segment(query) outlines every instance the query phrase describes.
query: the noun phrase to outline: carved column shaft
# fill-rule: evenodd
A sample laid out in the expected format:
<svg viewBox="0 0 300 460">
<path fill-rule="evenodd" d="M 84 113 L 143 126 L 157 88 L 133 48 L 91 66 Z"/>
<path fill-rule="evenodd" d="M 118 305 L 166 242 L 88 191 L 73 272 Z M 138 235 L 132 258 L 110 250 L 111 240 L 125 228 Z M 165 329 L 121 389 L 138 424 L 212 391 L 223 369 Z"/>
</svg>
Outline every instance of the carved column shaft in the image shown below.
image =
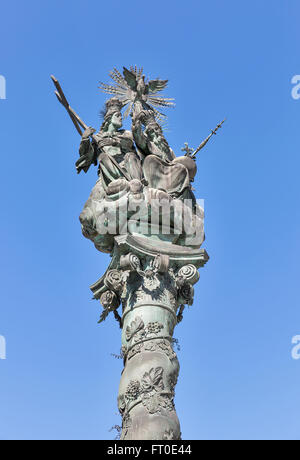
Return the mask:
<svg viewBox="0 0 300 460">
<path fill-rule="evenodd" d="M 176 324 L 181 321 L 184 304 L 192 305 L 193 301 L 193 286 L 200 277 L 196 267 L 204 265 L 207 259 L 205 251 L 178 254 L 178 247 L 166 244 L 165 248 L 170 254 L 158 254 L 145 239 L 116 238 L 116 243 L 110 266 L 105 275 L 91 287 L 95 298 L 99 298 L 104 308 L 100 321 L 101 323 L 112 310 L 122 329 L 122 350 L 124 364 L 119 388 L 118 407 L 122 417 L 122 427 L 121 440 L 159 440 L 170 439 L 179 440 L 181 436 L 180 426 L 174 404 L 175 388 L 179 372 L 179 362 L 173 348 L 173 334 Z M 116 312 L 121 301 L 122 305 L 122 317 Z"/>
<path fill-rule="evenodd" d="M 174 392 L 179 370 L 179 362 L 172 346 L 173 331 L 177 322 L 176 311 L 176 281 L 169 273 L 155 273 L 150 270 L 147 274 L 132 273 L 127 282 L 128 290 L 123 307 L 123 313 L 122 350 L 124 354 L 124 366 L 119 389 L 118 405 L 123 418 L 123 423 L 121 439 L 150 439 L 154 440 L 171 439 L 180 439 L 180 426 L 174 406 Z"/>
</svg>

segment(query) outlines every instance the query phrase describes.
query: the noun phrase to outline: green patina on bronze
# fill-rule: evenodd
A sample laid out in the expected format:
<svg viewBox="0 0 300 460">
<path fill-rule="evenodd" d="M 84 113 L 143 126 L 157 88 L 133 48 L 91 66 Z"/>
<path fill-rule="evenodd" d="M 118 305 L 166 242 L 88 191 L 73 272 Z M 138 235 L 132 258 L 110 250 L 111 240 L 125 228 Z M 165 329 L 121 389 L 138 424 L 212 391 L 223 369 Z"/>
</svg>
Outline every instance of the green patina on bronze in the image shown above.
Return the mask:
<svg viewBox="0 0 300 460">
<path fill-rule="evenodd" d="M 83 235 L 93 242 L 97 250 L 111 254 L 111 262 L 106 272 L 91 288 L 95 299 L 100 299 L 103 309 L 99 322 L 103 322 L 109 313 L 113 313 L 122 330 L 122 353 L 124 364 L 119 390 L 118 405 L 122 420 L 121 439 L 128 440 L 148 439 L 153 440 L 181 439 L 181 431 L 174 404 L 175 387 L 179 371 L 179 363 L 173 347 L 173 330 L 182 319 L 184 306 L 193 304 L 193 286 L 199 279 L 198 269 L 208 261 L 206 250 L 200 248 L 204 240 L 204 211 L 197 203 L 191 186 L 197 171 L 194 155 L 204 147 L 223 122 L 203 141 L 195 151 L 185 143 L 184 156 L 176 156 L 164 136 L 162 125 L 165 116 L 157 109 L 172 106 L 174 100 L 156 95 L 167 86 L 167 80 L 146 80 L 142 70 L 132 66 L 129 70 L 123 67 L 123 75 L 116 68 L 109 74 L 115 82 L 111 85 L 100 83 L 101 90 L 114 96 L 106 102 L 103 123 L 98 131 L 86 125 L 69 105 L 57 80 L 52 76 L 59 102 L 66 108 L 81 138 L 79 156 L 75 166 L 78 173 L 88 171 L 91 165 L 98 166 L 98 179 L 80 215 Z M 132 121 L 131 131 L 122 129 L 122 109 L 126 106 L 125 117 L 130 114 Z"/>
</svg>

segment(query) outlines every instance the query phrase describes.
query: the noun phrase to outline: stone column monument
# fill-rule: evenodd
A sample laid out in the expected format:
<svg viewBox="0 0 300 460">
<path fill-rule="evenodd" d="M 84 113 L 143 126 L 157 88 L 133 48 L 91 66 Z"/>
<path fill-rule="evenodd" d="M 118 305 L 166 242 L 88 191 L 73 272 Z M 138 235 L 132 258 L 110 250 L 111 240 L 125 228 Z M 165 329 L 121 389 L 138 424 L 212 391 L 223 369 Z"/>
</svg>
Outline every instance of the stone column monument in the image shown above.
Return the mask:
<svg viewBox="0 0 300 460">
<path fill-rule="evenodd" d="M 179 372 L 179 363 L 173 347 L 173 333 L 175 326 L 182 320 L 184 307 L 193 303 L 193 286 L 199 279 L 198 269 L 209 260 L 206 251 L 200 248 L 204 240 L 204 214 L 195 197 L 191 185 L 196 174 L 195 154 L 203 148 L 222 123 L 203 141 L 195 151 L 185 144 L 185 155 L 176 157 L 165 138 L 162 127 L 165 116 L 158 109 L 173 105 L 173 100 L 157 95 L 167 86 L 167 80 L 146 80 L 143 69 L 123 67 L 123 74 L 116 69 L 110 72 L 113 84 L 100 83 L 100 89 L 113 96 L 106 102 L 103 114 L 103 123 L 98 131 L 86 125 L 69 105 L 57 79 L 51 76 L 56 88 L 55 93 L 60 103 L 66 108 L 81 138 L 76 166 L 77 172 L 87 172 L 92 163 L 98 167 L 98 179 L 80 215 L 83 235 L 94 243 L 96 250 L 111 254 L 111 261 L 104 275 L 91 286 L 94 298 L 99 300 L 103 308 L 99 323 L 104 321 L 108 314 L 113 313 L 122 330 L 122 355 L 124 363 L 118 394 L 118 406 L 122 419 L 121 440 L 181 440 L 180 425 L 174 405 L 175 388 Z M 130 115 L 132 120 L 131 131 L 122 129 L 122 118 Z M 121 110 L 126 107 L 124 115 Z"/>
</svg>

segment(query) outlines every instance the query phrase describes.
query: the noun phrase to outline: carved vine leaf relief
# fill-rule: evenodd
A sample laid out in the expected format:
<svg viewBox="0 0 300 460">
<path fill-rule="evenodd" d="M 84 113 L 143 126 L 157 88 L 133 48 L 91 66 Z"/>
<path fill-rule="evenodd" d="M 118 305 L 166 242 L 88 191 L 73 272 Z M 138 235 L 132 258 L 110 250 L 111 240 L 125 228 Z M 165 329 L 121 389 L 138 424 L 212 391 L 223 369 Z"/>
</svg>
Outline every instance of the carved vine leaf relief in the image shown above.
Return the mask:
<svg viewBox="0 0 300 460">
<path fill-rule="evenodd" d="M 162 378 L 163 373 L 163 369 L 162 367 L 158 367 L 156 368 L 151 368 L 150 371 L 145 373 L 142 379 L 141 384 L 142 388 L 144 392 L 159 391 L 164 389 L 164 386 Z"/>
<path fill-rule="evenodd" d="M 160 282 L 157 276 L 153 273 L 151 275 L 145 276 L 144 281 L 144 286 L 147 290 L 151 292 L 156 290 L 160 285 Z"/>
<path fill-rule="evenodd" d="M 126 331 L 126 340 L 129 341 L 130 341 L 136 333 L 144 328 L 144 323 L 142 319 L 138 316 L 136 316 L 135 320 L 132 321 L 130 325 L 131 326 L 127 326 Z"/>
<path fill-rule="evenodd" d="M 129 305 L 133 305 L 137 303 L 148 302 L 158 302 L 165 305 L 169 305 L 173 308 L 175 308 L 177 295 L 177 290 L 175 282 L 173 281 L 168 273 L 161 275 L 149 275 L 149 273 L 147 277 L 144 277 L 137 281 L 135 290 L 131 294 L 127 302 Z"/>
<path fill-rule="evenodd" d="M 177 356 L 172 347 L 169 341 L 170 340 L 162 339 L 160 340 L 143 342 L 135 345 L 130 349 L 127 355 L 127 359 L 129 360 L 136 355 L 141 352 L 145 351 L 149 351 L 153 352 L 155 351 L 159 351 L 165 354 L 170 359 L 177 359 Z M 125 355 L 126 357 L 126 352 Z"/>
<path fill-rule="evenodd" d="M 142 402 L 150 414 L 153 414 L 161 411 L 161 409 L 169 410 L 170 411 L 174 410 L 174 405 L 173 401 L 168 394 L 160 394 L 156 393 L 154 394 L 148 393 L 144 393 L 142 398 Z"/>
<path fill-rule="evenodd" d="M 123 421 L 128 419 L 128 414 L 134 402 L 139 400 L 147 410 L 149 414 L 157 413 L 164 409 L 170 411 L 174 410 L 174 388 L 173 381 L 169 379 L 170 390 L 164 391 L 165 389 L 163 381 L 163 377 L 164 369 L 159 366 L 155 368 L 151 368 L 148 372 L 145 372 L 141 380 L 142 381 L 135 380 L 131 380 L 127 386 L 125 394 L 119 398 L 119 408 L 120 412 L 123 416 Z"/>
<path fill-rule="evenodd" d="M 101 126 L 97 129 L 90 127 L 80 119 L 67 100 L 57 79 L 52 76 L 57 99 L 65 108 L 81 138 L 79 146 L 79 157 L 75 164 L 76 171 L 87 173 L 92 165 L 97 167 L 97 180 L 80 215 L 81 230 L 84 236 L 93 242 L 96 249 L 111 256 L 111 261 L 105 274 L 91 286 L 93 298 L 99 300 L 103 307 L 99 322 L 103 322 L 111 312 L 123 331 L 121 355 L 124 359 L 124 368 L 121 379 L 119 399 L 119 409 L 123 417 L 121 439 L 137 439 L 139 423 L 132 419 L 134 412 L 130 410 L 139 403 L 138 412 L 163 415 L 164 423 L 157 417 L 151 418 L 151 439 L 180 439 L 180 428 L 176 413 L 171 416 L 165 411 L 174 411 L 174 391 L 180 366 L 172 342 L 174 327 L 182 320 L 184 305 L 192 305 L 194 293 L 193 286 L 199 279 L 197 269 L 205 264 L 208 259 L 206 251 L 200 248 L 204 240 L 204 212 L 194 196 L 192 184 L 197 172 L 196 155 L 222 126 L 222 121 L 196 149 L 190 148 L 187 143 L 177 157 L 165 137 L 162 121 L 166 118 L 159 110 L 174 105 L 173 100 L 160 93 L 166 88 L 168 80 L 146 78 L 141 67 L 123 68 L 122 73 L 115 68 L 110 73 L 113 84 L 100 83 L 101 90 L 112 96 L 105 104 Z M 131 125 L 129 129 L 123 129 L 123 121 L 130 113 Z M 139 436 L 143 436 L 147 429 L 142 425 Z M 144 356 L 139 355 L 136 360 L 128 361 L 136 355 L 144 352 Z M 132 311 L 140 314 L 132 320 Z M 122 304 L 122 318 L 117 311 Z M 151 364 L 145 367 L 148 358 Z"/>
<path fill-rule="evenodd" d="M 145 328 L 143 320 L 137 315 L 134 320 L 127 326 L 126 331 L 126 339 L 128 342 L 134 337 L 135 343 L 144 337 L 149 337 L 154 336 L 160 333 L 160 332 L 164 327 L 162 323 L 156 322 L 149 322 Z"/>
<path fill-rule="evenodd" d="M 156 322 L 149 322 L 145 328 L 145 326 L 142 319 L 138 316 L 126 327 L 126 332 L 125 334 L 127 342 L 132 341 L 132 346 L 130 347 L 123 345 L 122 350 L 123 356 L 130 359 L 137 354 L 143 351 L 159 351 L 164 353 L 171 359 L 177 358 L 176 354 L 173 349 L 169 338 L 157 338 L 164 327 L 162 323 Z M 148 340 L 152 338 L 156 340 Z"/>
</svg>

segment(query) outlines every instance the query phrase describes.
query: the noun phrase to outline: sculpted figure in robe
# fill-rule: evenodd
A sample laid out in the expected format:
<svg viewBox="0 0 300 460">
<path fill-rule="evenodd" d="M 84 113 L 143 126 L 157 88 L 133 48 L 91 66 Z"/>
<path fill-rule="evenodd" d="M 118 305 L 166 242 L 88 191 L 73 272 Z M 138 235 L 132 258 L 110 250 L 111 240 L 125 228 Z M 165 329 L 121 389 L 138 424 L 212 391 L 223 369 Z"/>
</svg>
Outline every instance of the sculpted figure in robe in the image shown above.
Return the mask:
<svg viewBox="0 0 300 460">
<path fill-rule="evenodd" d="M 114 96 L 106 102 L 103 122 L 98 132 L 84 124 L 68 103 L 57 80 L 52 78 L 57 89 L 56 95 L 68 112 L 77 130 L 81 135 L 79 150 L 79 158 L 76 162 L 77 172 L 87 172 L 92 164 L 98 167 L 98 179 L 80 215 L 83 235 L 92 240 L 98 250 L 109 253 L 113 250 L 115 237 L 125 233 L 142 235 L 151 239 L 196 248 L 200 247 L 204 239 L 203 220 L 203 210 L 197 204 L 190 185 L 196 173 L 196 162 L 189 157 L 176 157 L 165 138 L 160 123 L 164 115 L 154 107 L 172 106 L 171 99 L 161 97 L 155 94 L 166 87 L 167 81 L 158 79 L 146 81 L 141 69 L 133 68 L 128 69 L 124 68 L 123 77 L 115 68 L 111 75 L 117 85 L 113 86 L 102 84 L 102 90 Z M 127 106 L 124 117 L 130 114 L 132 118 L 131 130 L 122 129 L 122 108 Z M 77 124 L 84 128 L 83 134 Z"/>
</svg>

